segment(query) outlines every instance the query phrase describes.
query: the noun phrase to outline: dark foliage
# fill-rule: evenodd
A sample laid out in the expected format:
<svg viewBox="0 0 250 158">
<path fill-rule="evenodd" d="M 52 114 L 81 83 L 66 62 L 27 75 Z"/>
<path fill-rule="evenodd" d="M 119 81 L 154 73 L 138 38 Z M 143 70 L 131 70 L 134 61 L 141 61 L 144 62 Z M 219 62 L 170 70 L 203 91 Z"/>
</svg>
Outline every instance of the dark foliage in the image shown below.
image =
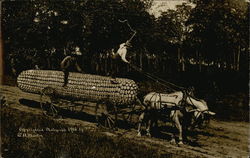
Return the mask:
<svg viewBox="0 0 250 158">
<path fill-rule="evenodd" d="M 236 0 L 206 1 L 202 0 L 194 1 L 195 5 L 193 8 L 187 3 L 177 6 L 177 10 L 169 10 L 162 13 L 160 17 L 156 18 L 146 11 L 152 6 L 152 0 L 143 1 L 137 0 L 127 0 L 123 1 L 111 0 L 83 0 L 63 1 L 59 3 L 58 1 L 38 0 L 36 1 L 4 1 L 2 4 L 2 25 L 6 74 L 17 76 L 22 71 L 28 69 L 34 69 L 36 64 L 41 69 L 48 69 L 59 70 L 61 60 L 68 54 L 70 54 L 75 46 L 79 46 L 83 55 L 79 60 L 81 67 L 88 73 L 103 75 L 108 75 L 110 71 L 117 71 L 118 77 L 127 77 L 139 80 L 145 80 L 145 76 L 128 66 L 126 68 L 113 64 L 110 58 L 110 54 L 112 47 L 116 50 L 120 43 L 124 42 L 132 36 L 132 32 L 126 23 L 118 21 L 127 19 L 132 28 L 138 32 L 131 42 L 132 46 L 128 51 L 128 55 L 131 63 L 141 67 L 143 71 L 149 72 L 166 80 L 184 86 L 198 86 L 195 88 L 200 89 L 199 82 L 209 89 L 209 82 L 226 87 L 247 87 L 248 58 L 249 46 L 248 32 L 249 28 L 248 24 L 249 18 L 249 3 L 242 1 L 238 4 Z M 221 73 L 230 74 L 227 78 L 223 75 L 212 75 Z M 238 90 L 246 92 L 245 88 Z M 243 81 L 239 83 L 235 79 Z M 204 75 L 210 78 L 203 77 L 199 77 Z M 227 81 L 225 86 L 223 81 Z"/>
</svg>

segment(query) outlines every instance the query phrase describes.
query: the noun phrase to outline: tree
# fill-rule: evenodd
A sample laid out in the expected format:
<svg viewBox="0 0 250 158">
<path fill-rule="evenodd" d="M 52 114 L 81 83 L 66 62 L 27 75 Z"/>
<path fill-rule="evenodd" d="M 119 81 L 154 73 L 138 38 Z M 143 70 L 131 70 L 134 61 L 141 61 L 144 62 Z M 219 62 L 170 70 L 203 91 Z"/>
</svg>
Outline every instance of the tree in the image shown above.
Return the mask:
<svg viewBox="0 0 250 158">
<path fill-rule="evenodd" d="M 193 27 L 193 29 L 190 34 L 188 40 L 192 41 L 194 48 L 198 49 L 199 53 L 203 55 L 207 61 L 214 61 L 220 63 L 224 63 L 224 60 L 228 65 L 232 65 L 235 70 L 239 70 L 239 63 L 240 53 L 244 50 L 249 50 L 248 45 L 248 38 L 246 34 L 248 31 L 248 23 L 245 22 L 249 20 L 248 13 L 249 3 L 244 1 L 234 0 L 222 0 L 218 1 L 212 0 L 213 1 L 197 0 L 196 3 L 196 7 L 192 10 L 191 15 L 187 24 Z"/>
<path fill-rule="evenodd" d="M 157 21 L 159 32 L 162 37 L 160 38 L 168 45 L 174 45 L 178 50 L 178 59 L 177 61 L 182 64 L 181 69 L 183 71 L 185 71 L 184 58 L 184 54 L 182 50 L 184 46 L 184 42 L 186 42 L 186 38 L 189 33 L 191 29 L 191 26 L 186 26 L 186 22 L 189 18 L 192 7 L 189 4 L 185 3 L 181 4 L 183 5 L 178 5 L 175 10 L 169 10 L 165 12 L 164 11 L 160 17 L 159 17 Z"/>
<path fill-rule="evenodd" d="M 136 0 L 119 1 L 113 0 L 109 0 L 105 1 L 101 0 L 77 0 L 57 2 L 58 1 L 40 0 L 35 1 L 15 2 L 7 1 L 3 2 L 3 25 L 5 52 L 9 52 L 6 59 L 15 58 L 20 58 L 17 60 L 22 60 L 21 63 L 27 63 L 29 56 L 36 56 L 35 59 L 41 66 L 41 68 L 51 69 L 55 65 L 59 65 L 60 60 L 66 53 L 71 51 L 67 45 L 78 45 L 84 53 L 85 57 L 90 57 L 95 53 L 100 53 L 106 50 L 114 47 L 125 41 L 131 36 L 131 32 L 127 26 L 119 22 L 119 19 L 123 20 L 127 19 L 132 27 L 138 31 L 136 38 L 132 41 L 136 51 L 141 47 L 135 45 L 146 46 L 145 42 L 148 37 L 149 31 L 154 19 L 146 11 L 151 4 L 151 0 L 144 1 Z M 31 68 L 33 64 L 23 65 L 20 70 Z M 50 57 L 53 57 L 57 61 L 50 61 Z M 87 59 L 86 62 L 91 60 Z"/>
</svg>

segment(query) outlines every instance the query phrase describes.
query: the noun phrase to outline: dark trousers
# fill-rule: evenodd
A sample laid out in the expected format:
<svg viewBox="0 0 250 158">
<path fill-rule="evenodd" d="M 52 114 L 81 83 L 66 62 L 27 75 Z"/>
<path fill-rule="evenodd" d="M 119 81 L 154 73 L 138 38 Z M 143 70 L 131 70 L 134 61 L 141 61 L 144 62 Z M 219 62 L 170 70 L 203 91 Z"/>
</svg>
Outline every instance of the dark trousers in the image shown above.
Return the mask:
<svg viewBox="0 0 250 158">
<path fill-rule="evenodd" d="M 68 83 L 69 70 L 64 69 L 63 71 L 64 73 L 64 82 L 63 86 L 66 86 Z"/>
<path fill-rule="evenodd" d="M 122 75 L 122 77 L 125 73 L 127 65 L 128 64 L 123 61 L 122 60 L 120 56 L 116 54 L 116 55 L 112 57 L 112 62 L 114 66 L 115 67 L 112 67 L 110 74 L 112 78 L 114 78 L 118 76 L 118 74 Z"/>
</svg>

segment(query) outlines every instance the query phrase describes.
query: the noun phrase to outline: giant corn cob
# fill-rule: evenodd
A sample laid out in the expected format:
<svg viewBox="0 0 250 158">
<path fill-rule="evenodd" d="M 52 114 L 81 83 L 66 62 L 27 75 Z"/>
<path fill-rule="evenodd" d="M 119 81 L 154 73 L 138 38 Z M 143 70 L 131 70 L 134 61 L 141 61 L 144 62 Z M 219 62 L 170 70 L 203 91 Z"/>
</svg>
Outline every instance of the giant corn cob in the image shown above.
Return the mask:
<svg viewBox="0 0 250 158">
<path fill-rule="evenodd" d="M 18 86 L 21 90 L 32 93 L 40 93 L 42 89 L 46 87 L 50 87 L 54 88 L 57 96 L 65 98 L 72 98 L 82 100 L 98 101 L 105 100 L 115 104 L 131 104 L 135 100 L 137 93 L 138 88 L 136 84 L 133 80 L 122 78 L 116 78 L 117 84 L 113 84 L 110 77 L 101 76 L 88 74 L 74 73 L 73 72 L 69 73 L 68 82 L 67 86 L 63 88 L 64 78 L 64 74 L 62 71 L 42 70 L 26 70 L 19 75 L 17 79 Z"/>
</svg>

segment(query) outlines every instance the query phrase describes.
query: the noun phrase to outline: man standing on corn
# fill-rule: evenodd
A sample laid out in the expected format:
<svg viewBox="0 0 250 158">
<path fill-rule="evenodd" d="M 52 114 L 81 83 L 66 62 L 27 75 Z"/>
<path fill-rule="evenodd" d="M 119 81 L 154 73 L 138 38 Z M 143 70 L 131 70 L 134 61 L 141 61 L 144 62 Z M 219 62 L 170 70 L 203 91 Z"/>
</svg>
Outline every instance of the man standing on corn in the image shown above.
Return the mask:
<svg viewBox="0 0 250 158">
<path fill-rule="evenodd" d="M 131 65 L 129 61 L 126 59 L 127 49 L 127 48 L 131 47 L 130 41 L 133 39 L 136 34 L 136 31 L 133 29 L 132 28 L 128 22 L 128 20 L 127 19 L 123 20 L 119 20 L 121 19 L 117 20 L 122 23 L 126 23 L 129 28 L 133 33 L 133 34 L 125 43 L 121 43 L 119 47 L 119 48 L 115 54 L 113 50 L 112 51 L 112 56 L 111 56 L 113 60 L 113 61 L 117 67 L 123 68 L 127 66 L 126 64 L 127 64 Z M 113 83 L 116 83 L 115 76 L 116 76 L 115 74 L 116 72 L 114 68 L 111 73 L 111 77 L 114 79 L 110 81 Z"/>
<path fill-rule="evenodd" d="M 65 87 L 67 85 L 68 81 L 69 72 L 77 71 L 78 72 L 84 73 L 80 67 L 77 62 L 77 57 L 82 55 L 81 51 L 80 53 L 80 49 L 79 47 L 75 47 L 75 50 L 69 55 L 65 57 L 62 61 L 60 65 L 62 70 L 64 73 L 64 82 L 63 87 Z"/>
<path fill-rule="evenodd" d="M 113 61 L 117 67 L 118 67 L 122 68 L 126 66 L 124 63 L 129 64 L 129 62 L 126 58 L 127 50 L 127 48 L 131 46 L 129 42 L 130 41 L 126 41 L 125 43 L 120 44 L 119 48 L 115 54 L 113 50 L 112 51 L 112 57 Z M 110 81 L 115 84 L 118 82 L 115 79 L 115 78 L 117 74 L 116 75 L 116 71 L 114 68 L 111 73 L 111 77 L 114 78 Z"/>
</svg>

